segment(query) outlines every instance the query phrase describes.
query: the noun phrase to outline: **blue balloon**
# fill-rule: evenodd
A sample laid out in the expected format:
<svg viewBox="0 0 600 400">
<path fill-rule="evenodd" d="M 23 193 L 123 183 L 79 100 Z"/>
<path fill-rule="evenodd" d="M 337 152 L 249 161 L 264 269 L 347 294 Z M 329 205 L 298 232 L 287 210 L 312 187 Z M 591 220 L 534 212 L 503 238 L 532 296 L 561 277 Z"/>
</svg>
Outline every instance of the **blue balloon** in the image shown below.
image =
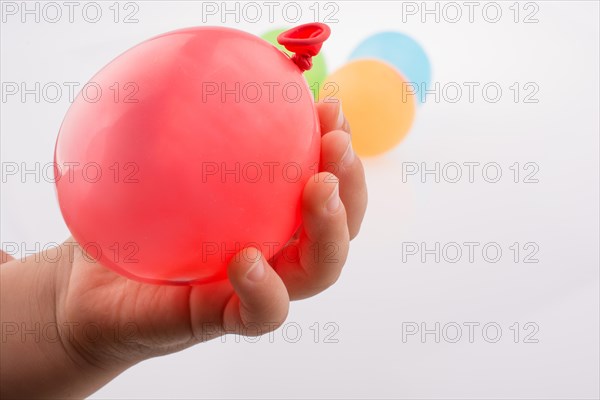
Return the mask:
<svg viewBox="0 0 600 400">
<path fill-rule="evenodd" d="M 381 60 L 392 65 L 405 77 L 407 81 L 415 85 L 416 96 L 422 103 L 425 98 L 424 93 L 431 81 L 431 68 L 428 57 L 421 46 L 412 38 L 404 34 L 397 32 L 383 32 L 371 36 L 358 45 L 349 58 L 350 60 L 362 58 L 372 58 Z"/>
</svg>

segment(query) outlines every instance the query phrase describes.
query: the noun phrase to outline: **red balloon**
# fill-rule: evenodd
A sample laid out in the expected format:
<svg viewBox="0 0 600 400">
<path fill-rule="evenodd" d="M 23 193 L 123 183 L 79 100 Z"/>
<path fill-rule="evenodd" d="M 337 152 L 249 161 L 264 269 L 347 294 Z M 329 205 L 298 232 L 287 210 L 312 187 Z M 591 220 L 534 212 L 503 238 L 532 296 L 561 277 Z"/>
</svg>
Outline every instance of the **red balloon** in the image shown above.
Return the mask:
<svg viewBox="0 0 600 400">
<path fill-rule="evenodd" d="M 90 257 L 125 276 L 151 283 L 187 284 L 213 281 L 226 277 L 226 264 L 244 247 L 255 246 L 269 257 L 280 250 L 299 227 L 301 196 L 305 183 L 317 171 L 320 149 L 320 130 L 312 95 L 301 73 L 315 49 L 315 37 L 319 37 L 317 48 L 329 36 L 329 27 L 316 23 L 296 28 L 285 34 L 282 41 L 293 42 L 297 57 L 292 59 L 262 39 L 238 30 L 212 27 L 189 28 L 157 36 L 130 49 L 109 63 L 85 85 L 66 114 L 58 136 L 55 152 L 55 180 L 61 212 L 73 236 Z M 307 39 L 305 50 L 300 45 L 303 37 Z"/>
</svg>

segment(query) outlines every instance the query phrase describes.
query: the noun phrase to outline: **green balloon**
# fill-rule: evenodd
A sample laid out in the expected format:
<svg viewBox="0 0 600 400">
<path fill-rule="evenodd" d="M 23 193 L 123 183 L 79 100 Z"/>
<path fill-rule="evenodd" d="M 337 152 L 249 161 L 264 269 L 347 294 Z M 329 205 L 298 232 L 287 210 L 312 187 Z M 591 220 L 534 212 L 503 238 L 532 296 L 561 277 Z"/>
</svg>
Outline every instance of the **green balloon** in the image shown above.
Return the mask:
<svg viewBox="0 0 600 400">
<path fill-rule="evenodd" d="M 321 51 L 318 55 L 312 58 L 313 65 L 311 69 L 304 72 L 304 76 L 315 98 L 316 99 L 321 89 L 321 86 L 327 76 L 327 70 L 325 60 Z M 260 36 L 260 37 L 272 44 L 280 50 L 291 56 L 292 54 L 277 42 L 277 36 L 281 33 L 287 30 L 287 28 L 280 28 L 278 29 L 271 30 Z"/>
</svg>

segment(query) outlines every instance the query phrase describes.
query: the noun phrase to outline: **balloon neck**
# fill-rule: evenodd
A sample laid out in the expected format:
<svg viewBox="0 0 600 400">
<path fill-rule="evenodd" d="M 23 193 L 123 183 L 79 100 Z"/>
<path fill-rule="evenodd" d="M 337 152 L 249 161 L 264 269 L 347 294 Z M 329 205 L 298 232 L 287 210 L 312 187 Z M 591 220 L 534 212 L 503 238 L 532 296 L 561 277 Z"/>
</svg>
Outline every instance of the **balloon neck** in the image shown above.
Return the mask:
<svg viewBox="0 0 600 400">
<path fill-rule="evenodd" d="M 312 67 L 312 56 L 309 55 L 297 53 L 293 55 L 291 59 L 303 72 L 311 69 Z"/>
<path fill-rule="evenodd" d="M 312 69 L 312 58 L 318 54 L 322 46 L 323 42 L 329 38 L 331 32 L 329 27 L 322 23 L 308 23 L 283 32 L 277 37 L 277 41 L 289 51 L 295 54 L 290 58 L 298 67 L 302 71 L 306 71 Z"/>
</svg>

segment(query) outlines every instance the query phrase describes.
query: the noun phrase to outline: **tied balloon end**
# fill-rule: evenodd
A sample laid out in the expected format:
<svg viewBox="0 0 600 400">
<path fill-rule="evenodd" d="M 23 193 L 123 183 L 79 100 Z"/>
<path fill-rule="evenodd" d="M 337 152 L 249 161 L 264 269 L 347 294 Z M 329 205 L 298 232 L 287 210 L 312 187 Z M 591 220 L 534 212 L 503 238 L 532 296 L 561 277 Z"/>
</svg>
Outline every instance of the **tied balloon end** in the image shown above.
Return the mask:
<svg viewBox="0 0 600 400">
<path fill-rule="evenodd" d="M 295 53 L 292 57 L 291 59 L 303 72 L 311 69 L 312 67 L 312 56 L 304 54 Z"/>
<path fill-rule="evenodd" d="M 281 33 L 277 38 L 278 43 L 285 47 L 289 51 L 295 54 L 290 58 L 303 72 L 312 69 L 312 57 L 316 56 L 320 51 L 324 41 L 329 38 L 331 31 L 327 25 L 322 23 L 311 23 L 304 24 Z"/>
</svg>

